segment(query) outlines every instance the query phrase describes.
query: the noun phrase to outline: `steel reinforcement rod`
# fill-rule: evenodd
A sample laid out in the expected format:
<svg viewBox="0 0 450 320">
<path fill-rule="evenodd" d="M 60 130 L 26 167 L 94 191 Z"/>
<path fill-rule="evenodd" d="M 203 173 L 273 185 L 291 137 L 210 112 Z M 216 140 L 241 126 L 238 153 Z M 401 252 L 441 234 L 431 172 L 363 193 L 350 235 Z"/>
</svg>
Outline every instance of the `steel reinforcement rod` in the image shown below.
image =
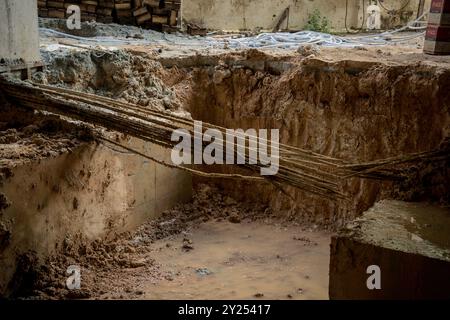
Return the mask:
<svg viewBox="0 0 450 320">
<path fill-rule="evenodd" d="M 161 111 L 149 106 L 145 107 L 97 95 L 46 85 L 20 81 L 10 78 L 0 77 L 0 87 L 7 97 L 17 103 L 36 110 L 45 111 L 85 122 L 119 132 L 171 149 L 177 144 L 171 140 L 173 131 L 177 129 L 184 129 L 194 137 L 194 120 L 175 115 L 168 111 Z M 332 199 L 346 199 L 343 189 L 346 180 L 352 178 L 381 179 L 395 180 L 404 178 L 403 172 L 394 167 L 402 164 L 423 161 L 446 161 L 449 157 L 449 149 L 442 149 L 359 164 L 354 164 L 307 150 L 279 143 L 279 172 L 274 176 L 262 177 L 258 175 L 260 170 L 265 166 L 251 157 L 251 151 L 255 151 L 249 143 L 245 148 L 245 154 L 240 154 L 234 144 L 232 157 L 241 156 L 246 160 L 246 164 L 238 166 L 250 172 L 251 175 L 211 173 L 166 163 L 121 145 L 124 149 L 169 167 L 187 171 L 193 174 L 205 177 L 241 179 L 270 182 L 278 188 L 287 185 L 324 197 Z M 203 122 L 203 128 L 219 130 L 223 135 L 227 132 L 225 128 Z M 245 136 L 250 141 L 261 138 Z M 217 140 L 222 143 L 227 144 L 222 138 Z M 271 141 L 264 140 L 269 146 Z M 112 142 L 104 137 L 106 142 Z"/>
<path fill-rule="evenodd" d="M 50 112 L 96 125 L 127 134 L 161 146 L 165 148 L 173 148 L 177 143 L 170 140 L 174 129 L 187 128 L 189 132 L 193 132 L 191 120 L 177 117 L 167 112 L 158 112 L 112 100 L 106 100 L 102 97 L 96 96 L 87 96 L 83 93 L 54 87 L 46 88 L 27 82 L 2 79 L 1 83 L 2 89 L 11 100 L 30 108 Z M 285 152 L 296 158 L 308 158 L 308 162 L 315 165 L 301 166 L 291 160 L 285 160 L 280 157 L 280 167 L 277 175 L 265 177 L 265 180 L 291 186 L 326 197 L 337 198 L 344 198 L 338 177 L 332 174 L 333 168 L 322 168 L 328 165 L 329 157 L 323 157 L 325 164 L 318 161 L 320 156 L 314 153 L 301 151 L 281 145 L 280 150 L 281 155 Z M 251 164 L 247 160 L 246 165 L 239 165 L 251 171 L 252 175 L 248 179 L 262 181 L 261 177 L 256 177 L 259 173 L 260 169 L 264 167 L 261 163 Z M 249 146 L 246 145 L 245 158 L 249 160 Z M 205 129 L 215 127 L 208 124 L 204 124 Z M 219 175 L 219 177 L 226 177 L 226 175 Z"/>
</svg>

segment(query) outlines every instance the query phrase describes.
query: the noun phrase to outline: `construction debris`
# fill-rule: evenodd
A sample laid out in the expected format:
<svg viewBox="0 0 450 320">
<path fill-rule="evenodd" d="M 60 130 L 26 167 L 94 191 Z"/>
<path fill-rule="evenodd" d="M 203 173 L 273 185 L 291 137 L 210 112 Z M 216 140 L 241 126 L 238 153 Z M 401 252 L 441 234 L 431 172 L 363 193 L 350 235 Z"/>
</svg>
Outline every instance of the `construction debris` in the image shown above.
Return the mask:
<svg viewBox="0 0 450 320">
<path fill-rule="evenodd" d="M 196 36 L 196 35 L 205 36 L 207 33 L 207 29 L 197 24 L 191 22 L 187 24 L 187 32 L 189 35 Z"/>
</svg>

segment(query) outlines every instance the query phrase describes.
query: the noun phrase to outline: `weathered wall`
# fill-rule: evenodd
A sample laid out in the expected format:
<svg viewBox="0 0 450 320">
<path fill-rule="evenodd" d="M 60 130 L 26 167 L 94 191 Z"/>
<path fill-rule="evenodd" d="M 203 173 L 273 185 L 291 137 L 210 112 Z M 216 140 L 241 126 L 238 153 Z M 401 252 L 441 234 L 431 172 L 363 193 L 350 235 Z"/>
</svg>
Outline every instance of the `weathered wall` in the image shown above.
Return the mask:
<svg viewBox="0 0 450 320">
<path fill-rule="evenodd" d="M 12 170 L 13 176 L 0 185 L 0 194 L 4 194 L 11 205 L 0 214 L 1 229 L 7 229 L 8 239 L 3 239 L 0 249 L 0 297 L 5 293 L 9 281 L 15 272 L 17 258 L 28 251 L 34 251 L 39 258 L 43 258 L 63 248 L 68 242 L 76 245 L 77 241 L 91 241 L 104 238 L 122 232 L 133 230 L 148 219 L 157 216 L 163 211 L 169 209 L 179 202 L 189 201 L 192 195 L 192 184 L 190 175 L 184 172 L 166 168 L 135 155 L 116 151 L 104 145 L 88 144 L 78 148 L 72 153 L 18 167 Z M 145 153 L 166 161 L 170 160 L 170 154 L 159 147 L 132 140 L 132 147 Z"/>
<path fill-rule="evenodd" d="M 40 60 L 39 49 L 38 19 L 37 8 L 37 0 L 0 0 L 0 59 L 22 59 L 28 63 L 35 62 Z"/>
<path fill-rule="evenodd" d="M 290 7 L 290 13 L 288 27 L 293 30 L 303 29 L 307 21 L 308 15 L 318 8 L 322 15 L 327 17 L 331 22 L 333 29 L 337 31 L 345 31 L 346 0 L 263 0 L 183 0 L 182 9 L 182 17 L 187 22 L 194 22 L 211 29 L 238 30 L 252 30 L 258 28 L 270 30 L 274 27 L 285 8 Z M 362 22 L 363 0 L 349 0 L 347 26 L 360 28 Z M 404 10 L 403 17 L 416 18 L 419 0 L 411 0 Z M 386 10 L 382 9 L 383 27 L 388 28 L 396 24 L 404 23 L 398 14 L 395 19 L 390 19 Z M 401 9 L 407 0 L 384 0 L 384 6 L 389 9 Z M 364 12 L 370 2 L 366 0 Z M 431 0 L 426 0 L 428 9 Z M 287 26 L 285 22 L 283 29 Z"/>
</svg>

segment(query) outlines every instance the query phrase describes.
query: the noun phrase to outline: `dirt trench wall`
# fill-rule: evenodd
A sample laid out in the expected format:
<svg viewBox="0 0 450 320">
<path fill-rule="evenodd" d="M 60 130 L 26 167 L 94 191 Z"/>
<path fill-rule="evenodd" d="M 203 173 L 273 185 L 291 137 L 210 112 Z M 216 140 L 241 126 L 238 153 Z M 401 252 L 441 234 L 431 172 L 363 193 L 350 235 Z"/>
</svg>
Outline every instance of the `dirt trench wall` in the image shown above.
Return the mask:
<svg viewBox="0 0 450 320">
<path fill-rule="evenodd" d="M 346 61 L 330 63 L 314 59 L 300 61 L 282 61 L 267 57 L 263 54 L 250 53 L 246 60 L 238 61 L 225 58 L 216 65 L 195 69 L 192 82 L 195 84 L 187 104 L 194 118 L 231 128 L 280 128 L 281 142 L 353 162 L 363 162 L 438 148 L 450 132 L 449 102 L 450 94 L 450 71 L 424 65 L 398 66 L 369 62 Z M 266 201 L 274 212 L 336 228 L 371 207 L 376 200 L 382 198 L 395 198 L 410 201 L 430 201 L 448 203 L 450 173 L 447 164 L 415 166 L 410 167 L 410 179 L 401 184 L 354 179 L 347 183 L 345 189 L 350 196 L 349 202 L 327 200 L 298 190 L 287 189 L 295 200 L 291 200 L 278 190 L 266 185 L 254 185 L 248 182 L 216 182 L 238 199 Z"/>
<path fill-rule="evenodd" d="M 0 296 L 8 295 L 22 285 L 14 275 L 25 271 L 17 270 L 20 260 L 30 252 L 38 264 L 51 255 L 69 247 L 76 247 L 83 243 L 114 236 L 119 233 L 134 230 L 150 218 L 156 218 L 162 212 L 181 202 L 189 201 L 191 197 L 191 178 L 188 174 L 158 165 L 138 156 L 112 149 L 108 146 L 89 143 L 76 148 L 73 152 L 12 168 L 9 177 L 0 184 L 0 193 L 9 204 L 0 213 L 1 238 L 0 255 Z M 133 139 L 126 143 L 137 149 L 166 161 L 170 159 L 170 154 L 156 146 L 146 144 Z"/>
</svg>

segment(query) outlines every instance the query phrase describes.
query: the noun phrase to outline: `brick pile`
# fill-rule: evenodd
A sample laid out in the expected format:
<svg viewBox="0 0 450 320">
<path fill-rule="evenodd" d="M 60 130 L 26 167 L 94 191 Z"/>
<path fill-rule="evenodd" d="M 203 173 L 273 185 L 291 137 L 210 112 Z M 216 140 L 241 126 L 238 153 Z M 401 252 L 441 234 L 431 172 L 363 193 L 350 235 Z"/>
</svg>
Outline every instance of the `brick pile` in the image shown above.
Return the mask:
<svg viewBox="0 0 450 320">
<path fill-rule="evenodd" d="M 73 13 L 67 12 L 67 8 L 72 5 L 78 5 L 80 8 L 82 21 L 95 21 L 105 23 L 116 23 L 130 25 L 138 25 L 144 28 L 154 29 L 169 32 L 178 30 L 179 26 L 179 15 L 181 7 L 181 0 L 168 1 L 154 0 L 38 0 L 38 11 L 40 17 L 57 18 L 62 19 L 67 18 Z"/>
</svg>

